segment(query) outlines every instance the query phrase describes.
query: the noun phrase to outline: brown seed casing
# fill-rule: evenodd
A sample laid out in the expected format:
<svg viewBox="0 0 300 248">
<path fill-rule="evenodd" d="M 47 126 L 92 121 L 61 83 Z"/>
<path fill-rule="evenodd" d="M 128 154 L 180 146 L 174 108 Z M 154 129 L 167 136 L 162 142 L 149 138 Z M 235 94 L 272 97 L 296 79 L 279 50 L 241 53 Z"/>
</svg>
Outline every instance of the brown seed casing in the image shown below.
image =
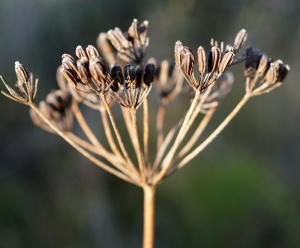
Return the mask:
<svg viewBox="0 0 300 248">
<path fill-rule="evenodd" d="M 151 86 L 149 85 L 154 81 L 155 69 L 154 64 L 150 63 L 148 64 L 147 64 L 145 68 L 144 78 L 144 82 L 147 86 Z"/>
<path fill-rule="evenodd" d="M 229 51 L 225 53 L 220 63 L 219 67 L 219 71 L 220 73 L 224 73 L 232 63 L 235 57 L 235 54 L 233 52 Z"/>
<path fill-rule="evenodd" d="M 193 67 L 195 63 L 194 56 L 189 52 L 187 52 L 184 57 L 183 60 L 183 69 L 185 73 L 186 74 L 190 76 L 193 74 Z"/>
<path fill-rule="evenodd" d="M 182 63 L 181 54 L 184 48 L 183 47 L 182 43 L 179 41 L 178 40 L 175 44 L 174 53 L 175 62 L 177 66 L 181 67 L 182 65 Z"/>
<path fill-rule="evenodd" d="M 234 52 L 236 53 L 244 44 L 247 38 L 247 33 L 245 29 L 243 29 L 239 31 L 236 36 L 234 43 Z"/>
<path fill-rule="evenodd" d="M 261 74 L 265 73 L 265 72 L 267 69 L 269 65 L 268 62 L 268 58 L 266 54 L 262 54 L 261 58 L 260 59 L 258 67 L 256 73 Z"/>
<path fill-rule="evenodd" d="M 78 83 L 77 79 L 72 72 L 72 71 L 65 69 L 62 67 L 60 69 L 61 72 L 68 82 L 69 83 L 75 88 L 77 87 L 77 81 Z"/>
<path fill-rule="evenodd" d="M 87 53 L 89 59 L 94 59 L 100 56 L 99 55 L 99 54 L 97 50 L 94 46 L 90 45 L 88 45 L 86 49 L 86 53 Z"/>
<path fill-rule="evenodd" d="M 209 54 L 208 58 L 208 62 L 207 66 L 208 72 L 212 72 L 216 70 L 218 67 L 220 63 L 221 57 L 221 53 L 220 49 L 216 46 L 213 46 L 210 51 Z"/>
<path fill-rule="evenodd" d="M 22 84 L 28 82 L 29 82 L 29 74 L 24 65 L 20 64 L 19 61 L 16 61 L 15 64 L 15 70 L 18 81 L 18 83 Z"/>
<path fill-rule="evenodd" d="M 198 67 L 200 75 L 202 75 L 203 76 L 205 72 L 206 68 L 206 56 L 204 48 L 201 46 L 200 46 L 197 51 L 198 57 Z"/>
<path fill-rule="evenodd" d="M 82 46 L 77 46 L 76 49 L 76 55 L 78 58 L 79 59 L 83 61 L 88 61 L 88 59 L 87 55 Z"/>
<path fill-rule="evenodd" d="M 265 76 L 265 77 L 267 84 L 271 85 L 275 83 L 276 83 L 277 79 L 277 70 L 275 65 L 273 64 L 275 63 L 271 63 L 269 68 Z"/>
<path fill-rule="evenodd" d="M 128 34 L 131 38 L 136 39 L 140 39 L 139 32 L 139 24 L 137 20 L 138 19 L 134 19 L 131 25 L 128 30 Z"/>
</svg>

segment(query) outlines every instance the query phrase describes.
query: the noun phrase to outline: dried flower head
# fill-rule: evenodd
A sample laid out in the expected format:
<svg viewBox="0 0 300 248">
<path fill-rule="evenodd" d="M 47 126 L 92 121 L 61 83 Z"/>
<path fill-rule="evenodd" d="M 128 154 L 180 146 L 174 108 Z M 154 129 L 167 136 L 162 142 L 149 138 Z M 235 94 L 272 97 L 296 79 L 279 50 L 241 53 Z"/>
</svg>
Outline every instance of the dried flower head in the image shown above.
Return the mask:
<svg viewBox="0 0 300 248">
<path fill-rule="evenodd" d="M 120 28 L 116 27 L 114 30 L 110 30 L 106 33 L 100 33 L 97 42 L 99 48 L 103 55 L 108 61 L 110 65 L 118 61 L 114 56 L 110 44 L 117 50 L 117 57 L 125 63 L 130 63 L 134 62 L 138 64 L 142 63 L 145 57 L 147 46 L 148 48 L 149 40 L 147 36 L 148 24 L 149 26 L 148 20 L 141 23 L 138 22 L 135 18 L 132 23 L 127 32 L 123 33 Z"/>
<path fill-rule="evenodd" d="M 8 90 L 10 94 L 10 95 L 2 91 L 1 92 L 1 93 L 15 101 L 25 104 L 28 104 L 34 101 L 36 95 L 38 83 L 38 77 L 36 77 L 34 81 L 33 74 L 29 74 L 24 65 L 20 64 L 17 60 L 15 63 L 15 70 L 17 77 L 17 82 L 16 87 L 18 88 L 19 92 L 20 93 L 18 93 L 5 83 L 1 76 L 1 79 Z"/>
<path fill-rule="evenodd" d="M 76 55 L 78 58 L 77 63 L 71 55 L 65 54 L 62 55 L 62 62 L 61 71 L 66 79 L 76 90 L 84 93 L 91 94 L 91 91 L 95 93 L 104 92 L 108 89 L 106 84 L 107 74 L 108 69 L 104 60 L 100 57 L 98 52 L 95 47 L 90 45 L 86 48 L 86 52 L 80 45 L 76 49 Z M 83 86 L 87 86 L 90 90 L 86 90 Z"/>
<path fill-rule="evenodd" d="M 149 63 L 145 67 L 144 71 L 138 66 L 135 67 L 128 64 L 124 66 L 123 73 L 121 67 L 116 63 L 112 68 L 108 76 L 108 83 L 110 86 L 110 91 L 109 91 L 114 99 L 123 106 L 132 109 L 137 109 L 148 95 L 151 89 L 154 78 L 155 68 L 153 64 Z"/>
<path fill-rule="evenodd" d="M 175 59 L 176 64 L 181 68 L 184 75 L 186 79 L 193 89 L 197 91 L 204 91 L 207 87 L 213 83 L 232 65 L 235 60 L 236 54 L 241 47 L 245 43 L 247 36 L 246 32 L 243 28 L 237 35 L 234 42 L 234 46 L 227 45 L 225 52 L 223 52 L 223 43 L 221 43 L 221 48 L 218 47 L 218 43 L 212 40 L 211 44 L 212 46 L 207 56 L 203 47 L 199 46 L 197 53 L 198 63 L 198 70 L 200 75 L 200 79 L 198 81 L 195 79 L 194 72 L 195 57 L 193 53 L 189 48 L 185 46 L 179 41 L 176 42 L 174 51 Z"/>
<path fill-rule="evenodd" d="M 269 92 L 274 89 L 280 86 L 287 75 L 290 69 L 289 65 L 285 64 L 280 60 L 273 61 L 270 57 L 269 59 L 266 54 L 257 49 L 253 49 L 251 46 L 246 49 L 246 57 L 244 74 L 246 78 L 246 91 L 251 93 L 252 96 L 260 95 Z"/>
</svg>

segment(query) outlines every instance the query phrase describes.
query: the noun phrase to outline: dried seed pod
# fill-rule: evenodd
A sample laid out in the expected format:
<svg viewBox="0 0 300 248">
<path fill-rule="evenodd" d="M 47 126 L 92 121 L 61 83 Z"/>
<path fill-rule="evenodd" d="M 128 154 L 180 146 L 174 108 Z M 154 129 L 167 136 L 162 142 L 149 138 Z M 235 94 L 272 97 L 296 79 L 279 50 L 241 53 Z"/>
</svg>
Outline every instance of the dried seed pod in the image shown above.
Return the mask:
<svg viewBox="0 0 300 248">
<path fill-rule="evenodd" d="M 130 47 L 130 43 L 126 38 L 121 30 L 121 29 L 116 27 L 113 32 L 113 34 L 118 41 L 118 43 L 121 45 L 118 49 L 116 46 L 116 50 L 117 48 L 118 50 L 123 47 L 124 48 L 126 49 Z"/>
<path fill-rule="evenodd" d="M 284 64 L 283 63 L 283 61 L 281 60 L 277 60 L 273 62 L 273 63 L 277 70 L 279 70 L 280 65 Z"/>
<path fill-rule="evenodd" d="M 107 33 L 107 37 L 109 41 L 110 41 L 112 45 L 115 49 L 120 50 L 122 46 L 120 42 L 116 37 L 113 30 L 109 30 Z"/>
<path fill-rule="evenodd" d="M 184 48 L 181 42 L 179 41 L 178 40 L 175 44 L 174 52 L 175 62 L 177 66 L 181 67 L 182 65 L 182 54 L 181 56 L 183 49 L 184 51 Z"/>
<path fill-rule="evenodd" d="M 89 68 L 90 74 L 94 82 L 98 84 L 98 86 L 99 86 L 105 82 L 106 77 L 107 69 L 106 65 L 105 65 L 103 60 L 95 59 L 90 59 Z"/>
<path fill-rule="evenodd" d="M 22 84 L 28 82 L 29 82 L 29 74 L 24 65 L 20 64 L 19 61 L 16 61 L 15 64 L 15 70 L 18 81 L 18 83 Z"/>
<path fill-rule="evenodd" d="M 208 72 L 212 72 L 216 70 L 218 67 L 220 63 L 221 57 L 221 52 L 219 48 L 217 46 L 213 46 L 210 51 L 209 53 L 207 65 L 207 70 Z"/>
<path fill-rule="evenodd" d="M 205 72 L 206 68 L 206 56 L 204 48 L 201 46 L 200 46 L 197 51 L 198 55 L 198 67 L 200 75 L 203 76 Z"/>
<path fill-rule="evenodd" d="M 224 73 L 232 63 L 235 57 L 235 54 L 231 51 L 229 51 L 225 53 L 220 63 L 219 67 L 219 71 L 220 73 Z"/>
<path fill-rule="evenodd" d="M 64 69 L 62 66 L 60 69 L 61 72 L 68 82 L 69 83 L 75 88 L 77 88 L 77 83 L 78 81 L 76 77 L 72 72 L 71 70 Z"/>
<path fill-rule="evenodd" d="M 189 52 L 188 51 L 185 55 L 182 64 L 183 62 L 183 69 L 185 73 L 186 74 L 190 76 L 193 74 L 193 67 L 195 63 L 194 56 Z"/>
<path fill-rule="evenodd" d="M 136 81 L 135 86 L 136 88 L 140 87 L 140 86 L 142 82 L 142 70 L 138 65 L 135 69 Z"/>
<path fill-rule="evenodd" d="M 247 38 L 247 33 L 245 29 L 241 29 L 243 30 L 240 30 L 237 34 L 235 39 L 233 49 L 234 47 L 234 52 L 236 53 L 244 44 Z"/>
<path fill-rule="evenodd" d="M 290 69 L 289 65 L 286 65 L 282 64 L 279 66 L 278 73 L 278 77 L 277 81 L 279 82 L 283 82 L 283 81 L 287 75 L 290 70 Z"/>
<path fill-rule="evenodd" d="M 258 66 L 261 58 L 262 57 L 262 53 L 257 49 L 253 49 L 252 47 L 248 47 L 246 50 L 246 56 L 245 69 L 246 69 L 250 68 L 257 69 Z"/>
<path fill-rule="evenodd" d="M 145 68 L 144 78 L 144 82 L 147 86 L 151 86 L 149 85 L 154 81 L 155 69 L 154 65 L 150 63 L 148 64 L 147 64 Z"/>
<path fill-rule="evenodd" d="M 77 67 L 76 63 L 74 59 L 71 55 L 67 54 L 63 54 L 62 57 L 62 68 L 71 72 L 76 79 L 77 82 L 80 82 L 80 75 L 78 70 Z"/>
<path fill-rule="evenodd" d="M 262 54 L 261 58 L 260 58 L 256 73 L 260 74 L 264 74 L 265 73 L 269 66 L 268 62 L 268 58 L 267 58 L 266 54 Z"/>
<path fill-rule="evenodd" d="M 147 32 L 149 24 L 149 22 L 145 20 L 144 22 L 140 24 L 139 29 L 139 34 L 141 42 L 144 45 L 148 45 L 147 43 L 148 41 L 147 36 Z"/>
<path fill-rule="evenodd" d="M 267 84 L 271 85 L 275 83 L 277 80 L 277 74 L 276 65 L 275 67 L 274 63 L 271 63 L 269 68 L 265 76 L 265 77 Z"/>
<path fill-rule="evenodd" d="M 125 87 L 128 89 L 133 89 L 137 88 L 135 86 L 136 73 L 135 75 L 135 69 L 134 67 L 129 65 L 130 64 L 127 64 L 124 69 L 125 81 Z"/>
<path fill-rule="evenodd" d="M 75 63 L 75 59 L 70 55 L 65 53 L 65 54 L 62 55 L 62 62 L 66 62 L 69 61 Z"/>
<path fill-rule="evenodd" d="M 137 20 L 138 19 L 134 19 L 131 25 L 128 30 L 128 34 L 131 38 L 136 39 L 140 39 L 139 32 L 139 24 Z"/>
<path fill-rule="evenodd" d="M 85 62 L 89 60 L 88 59 L 87 55 L 82 46 L 77 46 L 76 49 L 76 55 L 78 58 L 79 59 L 83 61 L 81 62 Z"/>
<path fill-rule="evenodd" d="M 100 56 L 99 55 L 99 54 L 97 50 L 94 46 L 90 45 L 88 45 L 86 49 L 86 52 L 89 59 L 94 59 Z"/>
<path fill-rule="evenodd" d="M 89 85 L 91 76 L 89 71 L 88 64 L 87 62 L 82 62 L 81 58 L 80 60 L 77 61 L 77 65 L 78 71 L 80 75 L 81 81 L 84 85 Z"/>
</svg>

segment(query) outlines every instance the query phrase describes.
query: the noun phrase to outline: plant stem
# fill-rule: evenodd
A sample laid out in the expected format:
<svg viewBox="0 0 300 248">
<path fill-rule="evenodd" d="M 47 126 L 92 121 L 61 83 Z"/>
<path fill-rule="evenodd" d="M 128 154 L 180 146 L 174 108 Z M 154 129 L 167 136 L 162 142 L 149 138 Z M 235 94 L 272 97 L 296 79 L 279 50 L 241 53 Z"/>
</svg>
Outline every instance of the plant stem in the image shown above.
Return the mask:
<svg viewBox="0 0 300 248">
<path fill-rule="evenodd" d="M 147 167 L 146 173 L 147 171 L 147 177 L 151 177 L 151 169 L 149 151 L 149 111 L 148 100 L 146 97 L 143 102 L 144 111 L 143 126 L 144 136 L 143 134 L 144 140 L 144 149 L 145 163 Z"/>
<path fill-rule="evenodd" d="M 235 108 L 232 111 L 217 128 L 208 138 L 193 151 L 188 155 L 178 164 L 177 169 L 179 169 L 181 168 L 197 155 L 209 144 L 214 140 L 217 136 L 227 125 L 235 116 L 244 105 L 249 99 L 251 97 L 251 93 L 246 93 L 245 95 Z"/>
<path fill-rule="evenodd" d="M 139 141 L 138 136 L 137 122 L 136 115 L 136 110 L 132 109 L 129 111 L 131 112 L 132 126 L 134 136 L 133 143 L 134 148 L 138 161 L 139 168 L 141 176 L 141 178 L 144 182 L 146 181 L 145 172 L 145 164 L 144 164 Z"/>
<path fill-rule="evenodd" d="M 46 125 L 47 124 L 60 136 L 73 147 L 84 156 L 92 162 L 103 169 L 112 174 L 128 182 L 138 186 L 142 186 L 140 182 L 130 178 L 122 173 L 107 165 L 96 158 L 73 141 L 69 136 L 65 134 L 58 128 L 49 121 L 46 116 L 44 116 L 36 106 L 34 103 L 31 102 L 27 104 L 45 121 Z"/>
<path fill-rule="evenodd" d="M 147 185 L 146 183 L 143 187 L 144 195 L 144 222 L 143 243 L 143 248 L 153 248 L 154 246 L 154 238 L 155 218 L 155 193 L 156 187 L 152 185 Z"/>
<path fill-rule="evenodd" d="M 163 125 L 164 127 L 164 120 L 167 104 L 168 106 L 168 99 L 163 98 L 159 107 L 156 120 L 157 138 L 157 151 L 158 151 L 160 147 L 163 142 L 164 138 Z"/>
<path fill-rule="evenodd" d="M 78 106 L 78 102 L 74 100 L 72 102 L 72 110 L 79 124 L 86 135 L 91 142 L 96 148 L 105 150 L 105 149 L 100 143 L 91 130 L 85 120 Z"/>
</svg>

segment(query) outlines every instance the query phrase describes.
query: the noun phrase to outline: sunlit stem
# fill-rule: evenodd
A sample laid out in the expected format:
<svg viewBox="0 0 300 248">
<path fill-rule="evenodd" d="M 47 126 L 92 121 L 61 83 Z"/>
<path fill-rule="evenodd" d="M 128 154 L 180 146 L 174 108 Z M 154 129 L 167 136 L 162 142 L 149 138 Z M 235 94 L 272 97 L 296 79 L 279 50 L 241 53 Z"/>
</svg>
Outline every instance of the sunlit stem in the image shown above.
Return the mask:
<svg viewBox="0 0 300 248">
<path fill-rule="evenodd" d="M 134 148 L 138 161 L 139 168 L 141 175 L 141 177 L 144 182 L 146 181 L 145 174 L 145 166 L 144 164 L 139 141 L 138 136 L 137 121 L 136 116 L 136 112 L 135 108 L 130 110 L 132 122 L 133 135 L 134 134 L 133 140 L 133 144 Z"/>
<path fill-rule="evenodd" d="M 143 187 L 144 195 L 144 220 L 143 241 L 143 248 L 153 248 L 154 246 L 155 222 L 155 193 L 156 189 L 155 186 L 148 185 L 144 185 Z"/>
<path fill-rule="evenodd" d="M 190 150 L 199 139 L 199 138 L 210 121 L 216 109 L 215 107 L 209 109 L 208 113 L 204 116 L 202 120 L 198 126 L 196 130 L 187 143 L 179 153 L 175 159 L 172 163 L 172 164 L 176 164 L 186 153 L 190 151 Z"/>
<path fill-rule="evenodd" d="M 115 121 L 109 106 L 106 100 L 105 96 L 103 92 L 102 93 L 101 91 L 100 96 L 102 99 L 107 112 L 111 121 L 112 125 L 113 128 L 117 139 L 123 154 L 129 166 L 132 170 L 133 171 L 135 171 L 135 168 L 131 160 L 130 159 L 128 154 L 126 150 L 122 140 Z"/>
<path fill-rule="evenodd" d="M 166 108 L 168 104 L 168 99 L 164 98 L 163 97 L 160 105 L 160 107 L 159 105 L 156 121 L 157 139 L 157 151 L 158 151 L 164 139 L 164 134 L 163 130 L 164 124 L 164 119 L 166 111 Z"/>
<path fill-rule="evenodd" d="M 145 163 L 147 166 L 147 177 L 152 176 L 150 175 L 151 171 L 151 168 L 149 152 L 149 113 L 148 104 L 148 100 L 146 97 L 143 102 L 143 112 L 144 116 L 143 121 L 143 133 L 144 141 L 144 151 Z"/>
<path fill-rule="evenodd" d="M 197 103 L 200 95 L 200 91 L 196 91 L 196 93 L 192 103 L 186 116 L 185 117 L 183 124 L 177 136 L 173 146 L 172 147 L 169 152 L 166 156 L 162 163 L 161 167 L 161 171 L 157 174 L 153 180 L 153 183 L 154 185 L 158 183 L 164 176 L 168 169 L 176 151 L 176 150 L 183 139 L 185 137 L 181 134 L 183 133 L 185 128 L 189 121 L 197 106 Z"/>
<path fill-rule="evenodd" d="M 213 141 L 228 124 L 235 116 L 244 105 L 249 99 L 251 97 L 251 93 L 246 93 L 245 95 L 235 108 L 232 111 L 209 137 L 194 150 L 190 153 L 178 164 L 177 169 L 179 169 L 181 168 L 197 155 L 209 144 Z"/>
<path fill-rule="evenodd" d="M 102 162 L 97 159 L 85 150 L 75 143 L 66 135 L 59 129 L 48 120 L 39 110 L 32 102 L 28 104 L 45 122 L 47 124 L 59 135 L 67 142 L 79 152 L 88 159 L 95 164 L 108 172 L 128 182 L 138 186 L 141 186 L 141 182 L 133 180 L 122 173 L 114 169 Z"/>
</svg>

